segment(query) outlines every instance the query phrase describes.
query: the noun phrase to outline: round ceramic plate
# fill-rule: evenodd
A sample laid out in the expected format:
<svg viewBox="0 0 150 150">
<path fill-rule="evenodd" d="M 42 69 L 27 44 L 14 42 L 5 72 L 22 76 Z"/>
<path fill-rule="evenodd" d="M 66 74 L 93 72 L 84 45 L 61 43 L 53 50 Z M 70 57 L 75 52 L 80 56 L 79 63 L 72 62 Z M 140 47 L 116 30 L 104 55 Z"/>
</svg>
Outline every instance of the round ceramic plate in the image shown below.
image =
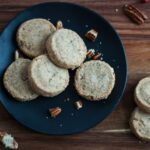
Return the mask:
<svg viewBox="0 0 150 150">
<path fill-rule="evenodd" d="M 123 93 L 126 84 L 127 74 L 127 66 L 125 54 L 122 44 L 119 37 L 113 28 L 104 18 L 92 11 L 86 8 L 74 4 L 66 3 L 45 3 L 36 5 L 27 9 L 20 14 L 9 23 L 1 34 L 0 39 L 0 100 L 8 112 L 19 122 L 25 126 L 36 131 L 43 133 L 54 135 L 61 135 L 78 133 L 86 130 L 94 126 L 99 123 L 110 114 L 118 103 Z M 114 88 L 111 94 L 107 100 L 103 100 L 98 102 L 91 102 L 84 99 L 78 96 L 73 86 L 74 82 L 74 71 L 70 72 L 71 79 L 69 87 L 61 94 L 53 98 L 40 97 L 33 101 L 23 103 L 15 101 L 7 92 L 4 88 L 2 80 L 4 72 L 8 66 L 14 61 L 14 53 L 17 48 L 16 39 L 16 32 L 20 24 L 27 20 L 33 18 L 44 18 L 49 20 L 55 24 L 60 19 L 63 23 L 65 28 L 71 29 L 77 32 L 83 39 L 87 45 L 88 49 L 93 48 L 102 53 L 103 55 L 103 60 L 107 62 L 114 68 L 116 75 L 116 83 Z M 86 39 L 84 35 L 90 28 L 94 28 L 98 31 L 99 35 L 95 42 L 91 42 Z M 62 108 L 62 113 L 57 117 L 55 119 L 51 118 L 47 109 L 58 106 Z M 74 102 L 81 99 L 83 102 L 83 109 L 77 110 L 74 106 Z"/>
</svg>

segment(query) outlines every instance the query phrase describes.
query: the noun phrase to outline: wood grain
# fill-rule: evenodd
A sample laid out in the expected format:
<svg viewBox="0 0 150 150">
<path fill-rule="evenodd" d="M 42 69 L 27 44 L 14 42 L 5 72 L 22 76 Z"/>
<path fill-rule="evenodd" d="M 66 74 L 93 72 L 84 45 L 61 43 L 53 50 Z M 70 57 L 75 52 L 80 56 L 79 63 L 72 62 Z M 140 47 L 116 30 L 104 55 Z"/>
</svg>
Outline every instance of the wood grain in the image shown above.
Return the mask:
<svg viewBox="0 0 150 150">
<path fill-rule="evenodd" d="M 146 12 L 146 14 L 150 15 L 150 3 L 145 4 L 141 4 L 139 0 L 78 0 L 67 0 L 70 2 L 76 3 L 87 7 L 91 9 L 104 16 L 115 27 L 117 31 L 120 35 L 122 40 L 125 47 L 128 60 L 128 81 L 126 89 L 123 97 L 121 103 L 117 107 L 113 113 L 104 121 L 100 124 L 86 132 L 80 134 L 62 137 L 56 136 L 49 136 L 36 133 L 22 126 L 15 121 L 6 111 L 1 105 L 0 108 L 0 130 L 7 131 L 11 133 L 15 136 L 19 143 L 19 150 L 49 150 L 47 149 L 56 150 L 63 150 L 61 149 L 70 150 L 119 150 L 150 150 L 150 143 L 140 141 L 128 130 L 123 133 L 122 129 L 129 129 L 128 120 L 129 122 L 130 115 L 135 106 L 133 99 L 133 92 L 136 85 L 139 80 L 144 77 L 150 75 L 150 19 L 146 21 L 146 23 L 140 26 L 134 24 L 123 14 L 122 7 L 124 4 L 133 3 L 138 7 Z M 26 8 L 34 4 L 37 4 L 41 2 L 46 2 L 46 0 L 28 0 L 24 1 L 16 0 L 0 0 L 0 30 L 2 30 L 10 20 L 20 12 Z M 3 146 L 0 144 L 0 150 L 4 150 Z M 118 9 L 118 12 L 115 10 Z"/>
</svg>

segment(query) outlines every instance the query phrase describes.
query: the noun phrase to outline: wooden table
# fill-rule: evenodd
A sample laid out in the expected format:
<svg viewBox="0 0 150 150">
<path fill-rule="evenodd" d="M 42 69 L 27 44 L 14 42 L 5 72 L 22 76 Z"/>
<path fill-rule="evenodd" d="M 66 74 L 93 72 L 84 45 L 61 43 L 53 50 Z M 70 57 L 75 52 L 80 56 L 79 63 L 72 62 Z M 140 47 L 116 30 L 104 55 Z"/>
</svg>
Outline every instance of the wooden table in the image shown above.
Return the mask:
<svg viewBox="0 0 150 150">
<path fill-rule="evenodd" d="M 150 3 L 145 4 L 141 4 L 139 0 L 68 0 L 69 2 L 73 2 L 87 7 L 91 9 L 104 16 L 115 27 L 117 31 L 120 35 L 126 50 L 128 61 L 129 68 L 128 73 L 128 81 L 125 93 L 120 104 L 111 115 L 100 124 L 93 128 L 83 133 L 75 135 L 59 137 L 60 136 L 49 136 L 36 133 L 24 127 L 15 121 L 0 104 L 0 130 L 7 131 L 11 133 L 15 136 L 19 143 L 19 150 L 80 150 L 133 150 L 150 150 L 150 143 L 143 142 L 136 138 L 130 131 L 128 122 L 131 113 L 135 106 L 133 95 L 134 89 L 138 81 L 142 78 L 146 76 L 150 75 L 150 19 L 146 23 L 140 26 L 134 24 L 123 14 L 122 9 L 122 5 L 130 3 L 136 3 L 137 6 L 142 9 L 150 16 Z M 0 30 L 2 30 L 10 20 L 20 12 L 31 5 L 46 1 L 47 0 L 28 0 L 24 1 L 16 0 L 0 0 Z M 4 150 L 3 146 L 0 144 L 0 150 Z"/>
</svg>

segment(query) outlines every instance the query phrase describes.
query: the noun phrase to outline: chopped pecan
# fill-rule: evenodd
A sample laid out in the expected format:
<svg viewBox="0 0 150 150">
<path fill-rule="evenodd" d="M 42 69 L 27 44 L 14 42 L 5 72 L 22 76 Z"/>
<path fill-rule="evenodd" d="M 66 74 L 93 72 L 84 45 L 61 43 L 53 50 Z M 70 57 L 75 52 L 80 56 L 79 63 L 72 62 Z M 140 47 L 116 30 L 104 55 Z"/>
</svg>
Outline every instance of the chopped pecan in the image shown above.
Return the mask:
<svg viewBox="0 0 150 150">
<path fill-rule="evenodd" d="M 62 21 L 58 20 L 60 21 L 57 21 L 56 28 L 57 30 L 63 28 L 63 24 Z"/>
<path fill-rule="evenodd" d="M 94 60 L 98 60 L 101 56 L 101 53 L 99 53 L 95 55 L 91 58 Z"/>
<path fill-rule="evenodd" d="M 133 21 L 138 24 L 140 24 L 144 23 L 146 19 L 148 19 L 147 15 L 145 14 L 140 10 L 134 6 L 132 5 L 125 5 L 124 7 L 124 11 L 127 16 Z"/>
<path fill-rule="evenodd" d="M 62 111 L 60 107 L 56 107 L 54 108 L 50 108 L 49 111 L 52 118 L 54 118 L 60 114 L 61 112 Z"/>
<path fill-rule="evenodd" d="M 95 41 L 98 35 L 98 32 L 93 29 L 92 29 L 88 31 L 85 35 L 86 38 L 92 41 Z"/>
<path fill-rule="evenodd" d="M 89 58 L 90 58 L 94 56 L 95 54 L 95 50 L 94 49 L 90 49 L 89 51 L 88 49 L 87 56 Z"/>
</svg>

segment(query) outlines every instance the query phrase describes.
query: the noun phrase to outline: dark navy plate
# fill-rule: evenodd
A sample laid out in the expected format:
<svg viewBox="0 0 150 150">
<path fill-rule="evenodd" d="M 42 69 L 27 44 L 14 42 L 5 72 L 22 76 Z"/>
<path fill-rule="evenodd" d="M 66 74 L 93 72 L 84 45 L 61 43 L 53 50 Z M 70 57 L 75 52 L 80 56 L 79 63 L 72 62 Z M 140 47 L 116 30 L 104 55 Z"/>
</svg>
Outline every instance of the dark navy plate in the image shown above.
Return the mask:
<svg viewBox="0 0 150 150">
<path fill-rule="evenodd" d="M 0 39 L 0 101 L 11 115 L 19 122 L 25 126 L 36 131 L 43 133 L 54 135 L 61 135 L 78 133 L 86 130 L 94 126 L 99 123 L 110 114 L 118 103 L 123 93 L 126 84 L 127 74 L 127 66 L 125 54 L 122 44 L 119 37 L 113 28 L 105 19 L 94 12 L 88 9 L 74 4 L 66 3 L 59 3 L 45 3 L 33 6 L 27 9 L 20 14 L 10 22 L 1 34 Z M 73 80 L 74 72 L 70 72 L 71 79 L 69 87 L 61 94 L 53 98 L 40 97 L 36 100 L 29 102 L 22 103 L 14 100 L 7 92 L 4 88 L 2 80 L 4 72 L 8 66 L 13 62 L 14 58 L 14 52 L 17 48 L 16 39 L 15 37 L 18 26 L 25 21 L 34 18 L 44 18 L 49 20 L 55 24 L 60 19 L 63 23 L 65 28 L 71 29 L 77 32 L 84 40 L 88 48 L 88 49 L 93 48 L 97 50 L 103 54 L 103 59 L 107 62 L 114 68 L 116 75 L 116 83 L 113 91 L 107 100 L 96 102 L 90 102 L 85 100 L 78 96 L 74 88 L 73 84 Z M 95 42 L 91 42 L 87 40 L 84 36 L 87 31 L 92 28 L 98 31 L 99 35 Z M 54 119 L 51 118 L 47 109 L 58 106 L 62 108 L 62 112 L 59 116 Z M 77 111 L 74 106 L 74 102 L 79 99 L 83 99 L 83 108 Z"/>
</svg>

